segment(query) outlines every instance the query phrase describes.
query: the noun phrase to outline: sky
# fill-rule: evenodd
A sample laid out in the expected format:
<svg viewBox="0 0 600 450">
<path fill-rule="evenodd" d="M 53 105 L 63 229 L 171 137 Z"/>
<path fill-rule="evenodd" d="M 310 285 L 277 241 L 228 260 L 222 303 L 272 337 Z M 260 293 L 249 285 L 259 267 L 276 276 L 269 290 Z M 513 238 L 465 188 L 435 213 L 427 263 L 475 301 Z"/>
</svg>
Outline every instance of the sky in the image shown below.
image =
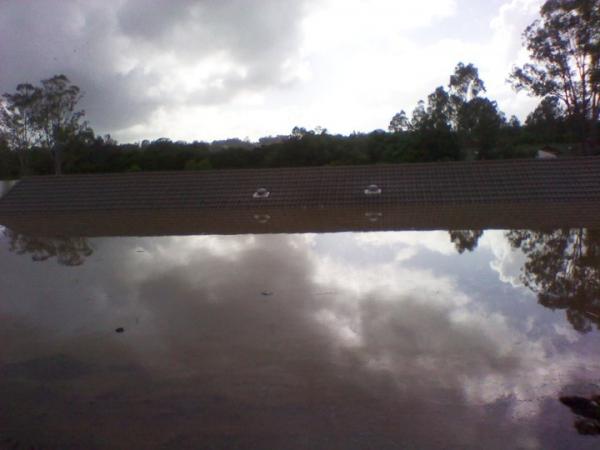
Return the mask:
<svg viewBox="0 0 600 450">
<path fill-rule="evenodd" d="M 512 66 L 527 61 L 520 34 L 538 15 L 542 0 L 288 0 L 0 0 L 0 92 L 13 92 L 19 82 L 36 82 L 62 72 L 85 93 L 81 105 L 96 134 L 110 134 L 121 143 L 164 137 L 185 141 L 237 138 L 255 140 L 263 136 L 289 134 L 294 125 L 312 129 L 320 125 L 331 133 L 369 132 L 376 129 L 386 129 L 392 116 L 403 108 L 409 115 L 419 99 L 425 99 L 438 85 L 446 85 L 458 61 L 477 65 L 490 98 L 497 101 L 500 109 L 523 120 L 538 102 L 524 93 L 515 93 L 506 81 Z"/>
</svg>

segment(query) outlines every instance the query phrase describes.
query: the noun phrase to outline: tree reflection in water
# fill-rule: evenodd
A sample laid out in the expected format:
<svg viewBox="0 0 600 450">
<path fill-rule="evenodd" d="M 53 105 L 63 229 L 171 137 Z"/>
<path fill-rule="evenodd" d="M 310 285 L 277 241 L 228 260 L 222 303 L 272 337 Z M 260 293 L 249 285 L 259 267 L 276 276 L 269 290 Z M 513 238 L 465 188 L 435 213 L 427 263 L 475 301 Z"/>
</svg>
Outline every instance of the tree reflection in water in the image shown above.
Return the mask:
<svg viewBox="0 0 600 450">
<path fill-rule="evenodd" d="M 55 237 L 51 238 L 28 236 L 5 228 L 4 233 L 9 241 L 9 250 L 19 255 L 30 254 L 34 261 L 45 261 L 52 257 L 56 257 L 59 264 L 67 266 L 77 266 L 83 264 L 86 258 L 92 254 L 93 250 L 86 238 L 80 237 Z"/>
<path fill-rule="evenodd" d="M 521 250 L 527 259 L 522 269 L 521 279 L 526 286 L 538 294 L 539 304 L 552 309 L 565 309 L 568 320 L 577 331 L 584 333 L 591 331 L 594 325 L 600 330 L 600 230 L 580 229 L 561 229 L 550 231 L 511 230 L 506 233 L 506 237 L 513 248 Z M 477 246 L 483 230 L 450 230 L 449 235 L 458 252 L 473 251 Z"/>
<path fill-rule="evenodd" d="M 453 242 L 455 246 L 457 251 L 461 254 L 466 250 L 472 252 L 477 246 L 479 240 L 483 233 L 483 230 L 450 230 L 449 233 L 451 242 Z"/>
<path fill-rule="evenodd" d="M 539 231 L 511 230 L 505 234 L 512 246 L 521 250 L 527 258 L 522 270 L 521 278 L 525 285 L 538 294 L 539 304 L 552 309 L 565 309 L 569 321 L 576 330 L 582 333 L 591 331 L 594 324 L 600 330 L 600 230 L 574 229 L 562 229 L 549 232 Z"/>
</svg>

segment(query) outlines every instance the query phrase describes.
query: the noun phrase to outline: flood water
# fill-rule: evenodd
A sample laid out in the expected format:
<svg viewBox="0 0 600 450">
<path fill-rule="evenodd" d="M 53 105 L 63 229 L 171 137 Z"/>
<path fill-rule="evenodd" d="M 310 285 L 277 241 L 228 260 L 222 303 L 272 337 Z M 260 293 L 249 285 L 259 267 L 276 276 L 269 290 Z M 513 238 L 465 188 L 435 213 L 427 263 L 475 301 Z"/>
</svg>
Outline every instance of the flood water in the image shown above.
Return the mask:
<svg viewBox="0 0 600 450">
<path fill-rule="evenodd" d="M 600 232 L 584 229 L 545 231 L 426 231 L 87 238 L 40 238 L 5 229 L 0 232 L 0 448 L 73 449 L 135 448 L 288 449 L 449 449 L 588 449 L 600 447 L 600 413 L 592 398 L 600 394 Z"/>
</svg>

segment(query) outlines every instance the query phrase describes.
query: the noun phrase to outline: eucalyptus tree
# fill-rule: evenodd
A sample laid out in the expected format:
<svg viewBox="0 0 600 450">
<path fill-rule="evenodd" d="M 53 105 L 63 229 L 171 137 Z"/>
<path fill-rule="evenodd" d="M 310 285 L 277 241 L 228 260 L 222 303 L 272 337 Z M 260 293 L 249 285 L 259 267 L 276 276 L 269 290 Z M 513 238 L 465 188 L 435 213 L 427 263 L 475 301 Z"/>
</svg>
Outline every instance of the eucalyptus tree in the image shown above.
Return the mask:
<svg viewBox="0 0 600 450">
<path fill-rule="evenodd" d="M 466 64 L 459 62 L 450 77 L 447 89 L 443 86 L 439 86 L 427 98 L 427 104 L 421 100 L 413 112 L 412 120 L 408 124 L 402 111 L 394 116 L 390 125 L 391 132 L 399 127 L 408 125 L 413 129 L 421 129 L 426 128 L 440 130 L 449 130 L 460 131 L 460 120 L 461 116 L 472 101 L 478 99 L 480 94 L 486 91 L 484 83 L 479 76 L 478 70 L 472 63 Z"/>
<path fill-rule="evenodd" d="M 548 96 L 544 98 L 536 108 L 527 117 L 525 123 L 526 127 L 538 137 L 542 137 L 548 142 L 556 141 L 559 134 L 564 133 L 565 119 L 565 112 L 563 107 L 557 97 Z"/>
<path fill-rule="evenodd" d="M 449 230 L 449 234 L 451 242 L 454 243 L 456 250 L 461 254 L 467 251 L 472 252 L 477 248 L 479 240 L 483 234 L 483 230 Z"/>
<path fill-rule="evenodd" d="M 479 151 L 478 155 L 480 159 L 490 158 L 492 149 L 496 146 L 501 127 L 505 121 L 503 114 L 498 109 L 496 102 L 483 97 L 475 97 L 468 102 L 462 105 L 458 113 L 457 124 L 458 131 L 469 139 L 478 147 Z"/>
<path fill-rule="evenodd" d="M 80 88 L 71 83 L 65 75 L 56 75 L 50 78 L 41 81 L 41 88 L 27 83 L 18 85 L 15 93 L 5 93 L 2 97 L 2 102 L 0 110 L 0 130 L 5 137 L 11 149 L 18 152 L 22 173 L 26 173 L 27 167 L 26 155 L 35 147 L 42 147 L 52 152 L 55 163 L 55 173 L 61 174 L 62 151 L 65 145 L 71 140 L 77 137 L 91 134 L 86 122 L 81 121 L 85 111 L 77 109 L 77 105 L 81 98 Z"/>
<path fill-rule="evenodd" d="M 460 61 L 455 68 L 454 74 L 450 78 L 449 84 L 448 86 L 452 97 L 455 97 L 461 101 L 466 102 L 476 97 L 481 93 L 486 91 L 484 82 L 480 79 L 478 69 L 471 63 L 466 65 Z"/>
<path fill-rule="evenodd" d="M 540 18 L 527 27 L 523 35 L 524 43 L 529 53 L 531 61 L 523 66 L 514 68 L 509 79 L 517 91 L 524 90 L 533 96 L 542 98 L 553 97 L 560 101 L 572 123 L 577 123 L 577 130 L 582 141 L 595 140 L 599 116 L 600 92 L 600 0 L 547 0 L 543 5 L 540 12 Z"/>
<path fill-rule="evenodd" d="M 411 130 L 411 124 L 404 110 L 399 111 L 401 112 L 395 114 L 391 120 L 388 128 L 391 133 L 397 133 Z"/>
<path fill-rule="evenodd" d="M 18 84 L 15 93 L 9 94 L 7 93 L 3 94 L 0 104 L 0 129 L 4 139 L 8 145 L 10 149 L 15 150 L 18 156 L 21 173 L 26 174 L 28 169 L 27 164 L 27 156 L 29 151 L 39 142 L 40 132 L 38 124 L 39 108 L 41 96 L 41 89 L 28 83 Z"/>
<path fill-rule="evenodd" d="M 19 255 L 30 255 L 33 261 L 40 262 L 55 258 L 59 264 L 67 266 L 78 266 L 83 264 L 86 258 L 92 255 L 94 250 L 86 238 L 78 237 L 45 237 L 33 236 L 13 231 L 7 228 L 3 232 L 9 244 L 9 251 L 13 252 Z"/>
<path fill-rule="evenodd" d="M 410 128 L 413 130 L 420 130 L 424 128 L 427 121 L 428 117 L 425 107 L 425 103 L 423 100 L 419 100 L 417 104 L 412 113 L 410 124 Z"/>
<path fill-rule="evenodd" d="M 473 100 L 477 98 L 482 93 L 487 92 L 484 83 L 479 76 L 479 71 L 472 63 L 466 64 L 459 62 L 455 68 L 454 73 L 450 76 L 450 80 L 448 85 L 449 93 L 449 98 L 452 113 L 451 120 L 454 129 L 458 130 L 460 127 L 460 117 L 463 112 L 462 110 Z"/>
<path fill-rule="evenodd" d="M 449 93 L 441 86 L 438 86 L 435 91 L 428 96 L 427 108 L 428 126 L 431 129 L 442 131 L 450 131 L 451 127 L 451 118 L 454 113 L 453 107 Z"/>
<path fill-rule="evenodd" d="M 52 151 L 55 164 L 55 173 L 60 175 L 62 164 L 62 155 L 64 147 L 69 140 L 77 136 L 88 128 L 86 122 L 82 122 L 85 112 L 76 108 L 82 97 L 79 87 L 71 83 L 65 75 L 56 75 L 51 78 L 42 80 L 42 89 L 37 117 L 41 143 L 46 148 Z"/>
</svg>

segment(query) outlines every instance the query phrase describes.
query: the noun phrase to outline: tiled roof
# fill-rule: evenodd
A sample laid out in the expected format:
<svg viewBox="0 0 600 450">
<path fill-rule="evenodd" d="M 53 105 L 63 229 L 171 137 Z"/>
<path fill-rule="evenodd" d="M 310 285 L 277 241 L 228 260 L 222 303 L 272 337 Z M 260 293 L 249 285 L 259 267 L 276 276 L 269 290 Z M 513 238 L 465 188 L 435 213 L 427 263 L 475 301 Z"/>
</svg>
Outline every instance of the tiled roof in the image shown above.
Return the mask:
<svg viewBox="0 0 600 450">
<path fill-rule="evenodd" d="M 153 172 L 30 177 L 23 180 L 0 201 L 0 212 L 13 211 L 184 208 L 212 208 L 250 206 L 289 207 L 332 206 L 365 204 L 432 203 L 452 203 L 533 200 L 546 200 L 600 197 L 600 157 L 549 160 L 520 160 L 330 167 L 206 171 L 190 172 Z M 380 196 L 366 196 L 363 189 L 374 183 L 383 190 Z M 261 186 L 270 191 L 269 199 L 255 199 L 252 194 Z"/>
<path fill-rule="evenodd" d="M 389 165 L 182 172 L 156 172 L 113 174 L 52 176 L 24 178 L 0 201 L 0 224 L 49 224 L 57 220 L 65 227 L 67 223 L 92 226 L 114 222 L 111 232 L 103 233 L 100 228 L 89 234 L 187 234 L 197 232 L 277 232 L 362 229 L 454 228 L 471 223 L 475 227 L 512 227 L 534 212 L 541 226 L 561 226 L 569 224 L 560 215 L 569 210 L 572 223 L 578 214 L 573 205 L 581 205 L 579 219 L 594 220 L 600 202 L 600 157 L 547 160 L 515 160 Z M 269 198 L 253 198 L 254 191 L 262 187 L 270 192 Z M 365 195 L 365 189 L 374 183 L 381 191 L 380 195 Z"/>
</svg>

